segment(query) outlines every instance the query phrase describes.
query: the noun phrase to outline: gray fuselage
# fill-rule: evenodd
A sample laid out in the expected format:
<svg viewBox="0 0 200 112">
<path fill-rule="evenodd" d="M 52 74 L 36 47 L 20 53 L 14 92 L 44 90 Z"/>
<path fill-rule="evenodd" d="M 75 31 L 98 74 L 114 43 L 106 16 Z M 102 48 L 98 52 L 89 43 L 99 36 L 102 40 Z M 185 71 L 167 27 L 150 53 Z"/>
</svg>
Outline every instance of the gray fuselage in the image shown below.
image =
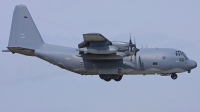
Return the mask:
<svg viewBox="0 0 200 112">
<path fill-rule="evenodd" d="M 36 56 L 60 67 L 73 72 L 85 75 L 109 74 L 119 74 L 119 69 L 121 74 L 157 74 L 166 75 L 172 73 L 179 73 L 191 70 L 197 66 L 195 61 L 188 59 L 186 55 L 182 52 L 183 54 L 179 55 L 176 54 L 177 51 L 181 52 L 182 51 L 174 49 L 166 48 L 141 48 L 136 57 L 133 56 L 133 60 L 131 62 L 130 60 L 130 56 L 128 57 L 124 57 L 123 59 L 109 60 L 93 60 L 83 59 L 82 57 L 78 57 L 79 52 L 74 48 L 64 47 L 46 44 L 44 44 L 40 49 L 36 49 L 35 52 L 35 56 Z"/>
</svg>

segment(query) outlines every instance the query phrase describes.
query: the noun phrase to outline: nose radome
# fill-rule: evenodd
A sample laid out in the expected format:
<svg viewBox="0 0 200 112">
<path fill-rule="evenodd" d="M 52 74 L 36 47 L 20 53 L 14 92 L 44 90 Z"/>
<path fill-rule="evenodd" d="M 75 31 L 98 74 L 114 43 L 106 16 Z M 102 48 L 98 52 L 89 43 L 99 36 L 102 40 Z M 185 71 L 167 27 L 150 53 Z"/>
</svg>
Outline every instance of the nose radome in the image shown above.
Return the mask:
<svg viewBox="0 0 200 112">
<path fill-rule="evenodd" d="M 195 61 L 194 60 L 195 64 L 195 69 L 197 66 L 197 62 Z"/>
<path fill-rule="evenodd" d="M 190 60 L 190 65 L 192 69 L 197 67 L 197 65 L 196 61 L 192 60 Z"/>
</svg>

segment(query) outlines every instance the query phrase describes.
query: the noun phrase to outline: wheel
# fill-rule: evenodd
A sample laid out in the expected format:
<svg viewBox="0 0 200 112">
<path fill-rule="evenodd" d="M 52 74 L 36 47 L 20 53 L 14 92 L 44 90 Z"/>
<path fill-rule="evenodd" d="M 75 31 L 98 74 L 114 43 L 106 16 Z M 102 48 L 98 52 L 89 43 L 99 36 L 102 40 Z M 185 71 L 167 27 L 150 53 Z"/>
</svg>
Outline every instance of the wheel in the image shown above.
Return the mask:
<svg viewBox="0 0 200 112">
<path fill-rule="evenodd" d="M 110 81 L 111 79 L 111 77 L 107 74 L 100 74 L 99 77 L 104 80 L 106 81 Z"/>
<path fill-rule="evenodd" d="M 119 76 L 114 79 L 116 81 L 120 81 L 122 79 L 123 75 L 117 75 Z"/>
<path fill-rule="evenodd" d="M 172 73 L 171 76 L 171 78 L 175 80 L 176 78 L 177 80 L 177 76 L 178 77 L 176 73 Z"/>
<path fill-rule="evenodd" d="M 109 75 L 111 79 L 114 79 L 118 77 L 118 74 L 113 74 Z"/>
<path fill-rule="evenodd" d="M 99 77 L 102 79 L 104 79 L 108 76 L 105 74 L 99 74 Z"/>
<path fill-rule="evenodd" d="M 109 77 L 105 79 L 104 80 L 108 82 L 109 81 L 111 81 L 111 78 Z"/>
</svg>

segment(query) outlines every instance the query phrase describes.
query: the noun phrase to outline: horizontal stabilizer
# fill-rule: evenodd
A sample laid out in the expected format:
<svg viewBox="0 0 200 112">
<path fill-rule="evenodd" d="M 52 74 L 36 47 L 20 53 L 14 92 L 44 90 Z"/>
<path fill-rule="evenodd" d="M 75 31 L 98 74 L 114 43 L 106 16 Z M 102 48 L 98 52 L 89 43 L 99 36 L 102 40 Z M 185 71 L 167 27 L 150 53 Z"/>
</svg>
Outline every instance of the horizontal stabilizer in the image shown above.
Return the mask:
<svg viewBox="0 0 200 112">
<path fill-rule="evenodd" d="M 12 51 L 6 50 L 2 50 L 2 52 L 10 52 Z"/>
<path fill-rule="evenodd" d="M 29 56 L 35 56 L 35 52 L 34 54 L 35 50 L 26 48 L 18 47 L 6 47 L 8 48 L 10 52 L 15 53 L 23 54 Z"/>
</svg>

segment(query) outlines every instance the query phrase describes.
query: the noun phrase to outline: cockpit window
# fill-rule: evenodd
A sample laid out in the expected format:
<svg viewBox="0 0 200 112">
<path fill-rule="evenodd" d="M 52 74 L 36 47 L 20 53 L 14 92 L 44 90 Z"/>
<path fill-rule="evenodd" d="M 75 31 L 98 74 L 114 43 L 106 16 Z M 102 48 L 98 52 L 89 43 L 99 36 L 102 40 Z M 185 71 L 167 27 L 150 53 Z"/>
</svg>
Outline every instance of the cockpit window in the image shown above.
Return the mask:
<svg viewBox="0 0 200 112">
<path fill-rule="evenodd" d="M 184 58 L 179 58 L 179 62 L 184 62 Z"/>
<path fill-rule="evenodd" d="M 177 51 L 175 52 L 176 56 L 182 56 L 187 60 L 188 59 L 185 53 L 181 51 Z"/>
</svg>

